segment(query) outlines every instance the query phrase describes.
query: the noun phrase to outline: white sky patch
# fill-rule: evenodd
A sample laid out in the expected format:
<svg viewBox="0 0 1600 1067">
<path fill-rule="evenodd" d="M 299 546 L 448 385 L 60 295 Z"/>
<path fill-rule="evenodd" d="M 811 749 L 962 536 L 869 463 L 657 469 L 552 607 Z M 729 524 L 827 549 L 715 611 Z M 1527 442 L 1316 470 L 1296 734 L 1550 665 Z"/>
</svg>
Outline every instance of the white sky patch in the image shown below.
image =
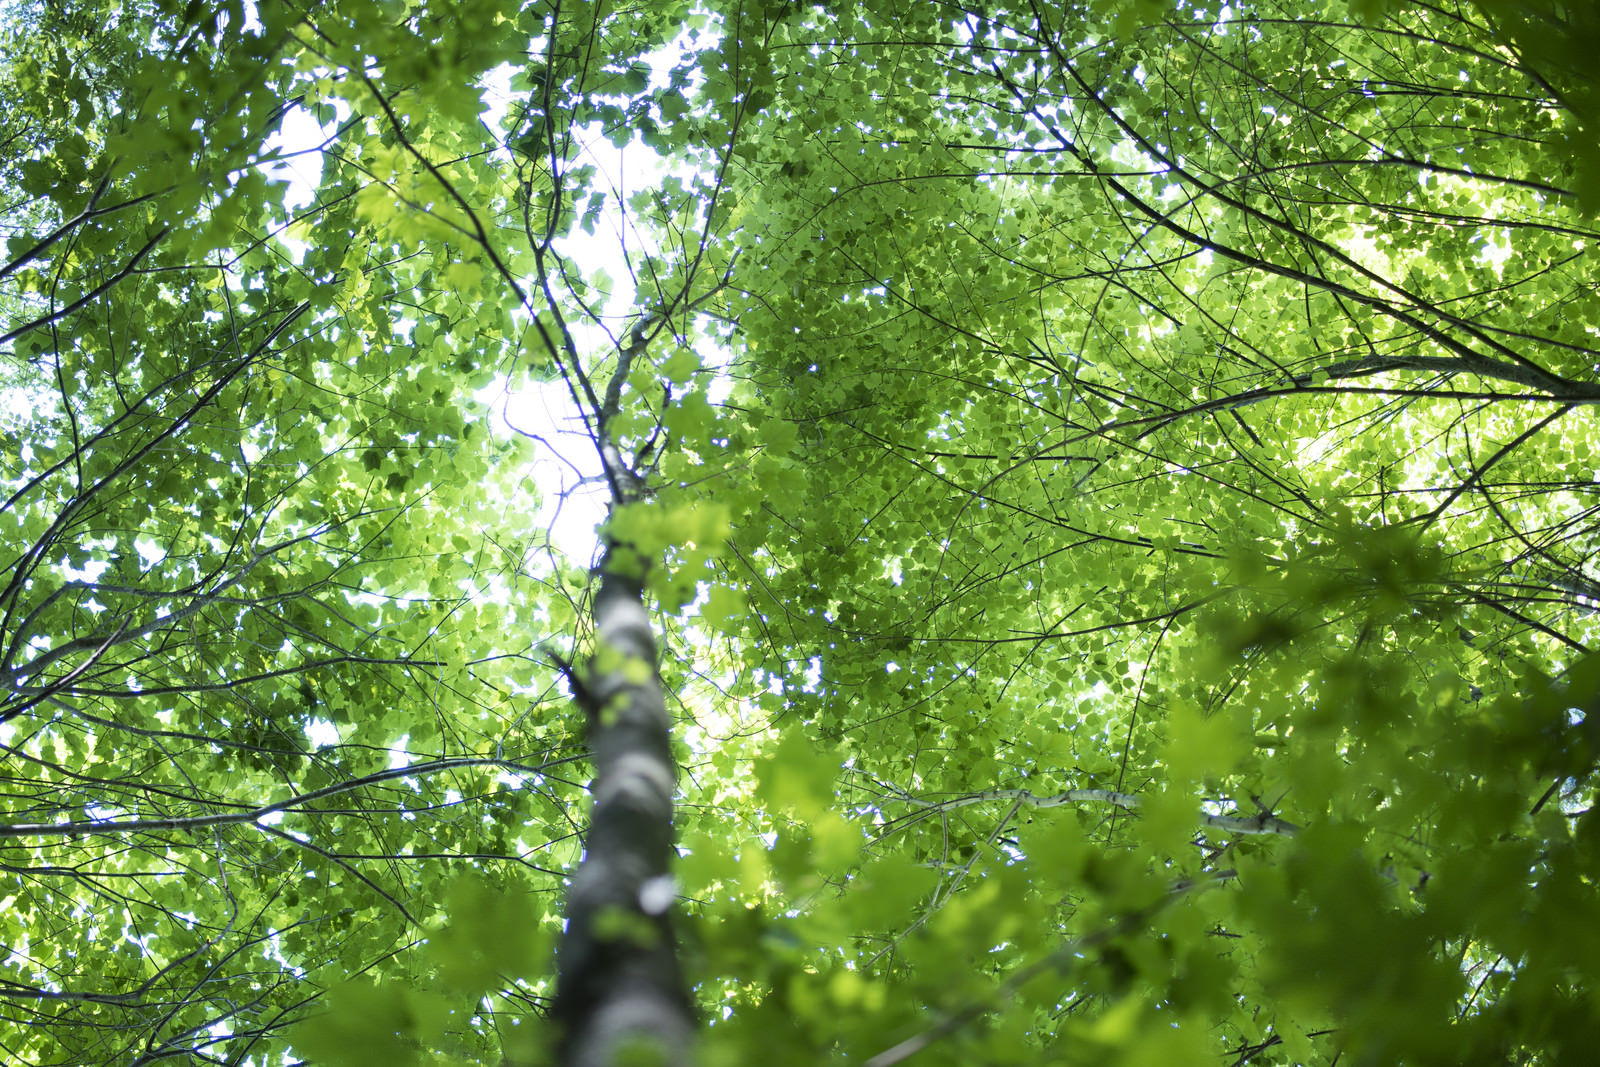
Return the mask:
<svg viewBox="0 0 1600 1067">
<path fill-rule="evenodd" d="M 1504 264 L 1511 256 L 1513 252 L 1507 231 L 1502 230 L 1491 231 L 1493 237 L 1485 237 L 1476 258 L 1480 262 L 1499 272 L 1503 269 Z"/>
<path fill-rule="evenodd" d="M 333 126 L 323 127 L 304 106 L 293 105 L 286 111 L 278 132 L 268 139 L 265 146 L 267 152 L 281 158 L 261 167 L 268 179 L 289 183 L 284 202 L 291 212 L 308 206 L 315 200 L 315 191 L 321 181 L 323 158 L 320 146 L 335 133 Z M 341 122 L 349 115 L 348 106 L 342 101 L 335 101 Z"/>
<path fill-rule="evenodd" d="M 502 383 L 479 394 L 479 399 L 493 405 L 504 427 L 529 435 L 540 445 L 531 471 L 543 497 L 535 525 L 548 530 L 557 549 L 577 560 L 591 559 L 597 551 L 596 526 L 604 519 L 609 501 L 599 455 L 582 413 L 567 382 L 555 379 L 508 391 Z M 596 309 L 606 328 L 592 321 L 573 318 L 568 323 L 580 354 L 605 353 L 615 346 L 611 335 L 623 336 L 636 300 L 627 258 L 650 250 L 622 206 L 630 192 L 655 184 L 664 170 L 656 153 L 636 141 L 618 149 L 596 126 L 577 131 L 584 163 L 596 167 L 596 187 L 609 193 L 593 236 L 578 230 L 557 243 L 558 252 L 572 261 L 587 278 L 604 275 L 612 285 Z"/>
<path fill-rule="evenodd" d="M 304 730 L 306 738 L 314 749 L 336 745 L 340 742 L 340 735 L 337 726 L 329 720 L 318 718 L 309 720 Z"/>
<path fill-rule="evenodd" d="M 577 562 L 593 557 L 597 546 L 596 527 L 605 517 L 609 496 L 602 477 L 599 457 L 583 419 L 564 382 L 539 383 L 510 392 L 502 381 L 479 392 L 478 398 L 495 410 L 497 428 L 512 430 L 532 437 L 538 447 L 528 471 L 541 493 L 540 508 L 533 525 L 547 530 L 556 549 Z"/>
<path fill-rule="evenodd" d="M 597 550 L 596 528 L 605 516 L 608 500 L 596 447 L 567 383 L 557 380 L 509 390 L 504 379 L 477 392 L 475 398 L 492 410 L 495 432 L 525 434 L 538 446 L 529 473 L 543 498 L 536 525 L 548 531 L 556 548 L 574 560 L 592 560 Z M 619 337 L 626 331 L 637 299 L 627 257 L 637 266 L 641 255 L 655 250 L 624 208 L 628 197 L 643 189 L 657 188 L 669 171 L 659 156 L 636 138 L 618 149 L 597 125 L 576 130 L 582 163 L 596 167 L 594 188 L 608 195 L 593 236 L 576 230 L 556 246 L 587 278 L 606 277 L 611 284 L 597 310 L 607 329 L 591 321 L 569 320 L 579 351 L 589 356 L 606 353 L 615 347 L 606 330 Z M 334 126 L 320 125 L 306 108 L 291 107 L 266 149 L 278 159 L 262 168 L 269 177 L 289 183 L 284 202 L 293 212 L 312 205 L 322 174 L 322 144 L 334 135 Z M 516 69 L 507 63 L 487 73 L 483 81 L 483 123 L 494 131 L 518 96 L 509 87 Z M 685 60 L 692 46 L 687 34 L 648 58 L 652 88 L 667 86 L 672 68 Z M 727 353 L 704 353 L 708 367 L 726 365 Z M 305 251 L 293 237 L 278 235 L 298 259 Z M 719 382 L 711 391 L 714 402 L 726 394 L 727 382 Z M 348 118 L 349 107 L 337 101 L 339 122 Z M 703 33 L 698 44 L 705 46 L 710 38 Z"/>
<path fill-rule="evenodd" d="M 609 279 L 609 288 L 595 310 L 605 326 L 586 319 L 570 318 L 568 324 L 580 353 L 590 356 L 611 351 L 630 326 L 639 300 L 632 277 L 643 256 L 657 251 L 651 240 L 634 225 L 625 205 L 633 193 L 660 187 L 662 179 L 673 173 L 687 181 L 689 172 L 670 169 L 659 155 L 636 137 L 618 148 L 597 124 L 574 130 L 582 163 L 595 167 L 594 189 L 608 194 L 592 235 L 577 229 L 557 243 L 557 251 L 573 262 L 587 279 Z M 606 515 L 609 499 L 598 452 L 569 384 L 558 379 L 508 391 L 503 381 L 480 392 L 477 399 L 493 408 L 502 427 L 531 436 L 539 446 L 531 473 L 543 496 L 535 525 L 547 530 L 557 549 L 576 561 L 593 559 L 599 548 L 595 531 Z M 484 122 L 496 130 L 513 98 L 508 86 L 515 69 L 504 64 L 486 77 Z M 651 68 L 651 86 L 658 89 L 668 85 L 671 69 L 685 59 L 689 49 L 688 35 L 682 35 L 669 46 L 645 58 Z M 726 365 L 726 353 L 705 353 L 707 366 Z M 713 402 L 726 395 L 727 384 L 712 392 Z"/>
<path fill-rule="evenodd" d="M 165 547 L 150 539 L 140 535 L 134 539 L 134 547 L 141 560 L 142 565 L 146 568 L 152 567 L 166 558 L 167 554 Z"/>
<path fill-rule="evenodd" d="M 514 430 L 532 436 L 540 446 L 530 472 L 544 497 L 537 525 L 548 529 L 558 549 L 576 559 L 591 558 L 596 546 L 595 527 L 604 516 L 606 500 L 597 452 L 565 382 L 540 383 L 508 394 L 503 381 L 479 391 L 477 398 L 495 412 L 496 429 L 502 433 Z M 284 203 L 292 212 L 313 204 L 322 173 L 322 144 L 334 134 L 334 127 L 321 125 L 305 108 L 291 107 L 266 148 L 278 159 L 262 168 L 270 178 L 288 182 Z M 615 279 L 628 278 L 619 240 L 607 236 L 624 232 L 621 212 L 613 205 L 594 238 L 565 241 L 560 249 L 588 275 L 599 269 Z M 654 153 L 635 143 L 626 153 L 615 148 L 595 129 L 586 146 L 603 184 L 626 190 L 635 161 L 655 162 Z M 514 68 L 504 65 L 486 75 L 484 123 L 495 130 L 513 98 L 508 87 Z M 603 312 L 620 322 L 634 295 L 614 290 Z M 574 330 L 582 352 L 610 343 L 596 327 Z M 298 259 L 305 253 L 305 245 L 284 232 L 278 236 Z M 348 115 L 348 107 L 341 105 L 340 121 Z"/>
<path fill-rule="evenodd" d="M 100 559 L 87 559 L 81 567 L 75 567 L 69 562 L 60 563 L 56 569 L 67 579 L 73 581 L 96 582 L 111 565 L 108 561 Z"/>
</svg>

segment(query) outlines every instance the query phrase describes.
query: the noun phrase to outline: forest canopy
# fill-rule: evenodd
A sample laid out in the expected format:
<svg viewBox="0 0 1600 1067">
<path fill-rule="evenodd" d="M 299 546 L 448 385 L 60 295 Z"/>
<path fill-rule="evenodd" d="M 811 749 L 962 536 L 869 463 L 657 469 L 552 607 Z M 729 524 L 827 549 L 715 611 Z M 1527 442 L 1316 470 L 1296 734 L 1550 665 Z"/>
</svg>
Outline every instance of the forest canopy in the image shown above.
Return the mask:
<svg viewBox="0 0 1600 1067">
<path fill-rule="evenodd" d="M 1600 746 L 1600 298 L 1594 13 L 1584 4 L 1120 0 L 1056 3 L 373 0 L 309 3 L 0 4 L 0 1060 L 37 1065 L 673 1064 L 1588 1064 L 1600 1025 L 1600 817 L 1592 811 Z M 596 498 L 603 514 L 592 543 L 569 532 Z"/>
</svg>

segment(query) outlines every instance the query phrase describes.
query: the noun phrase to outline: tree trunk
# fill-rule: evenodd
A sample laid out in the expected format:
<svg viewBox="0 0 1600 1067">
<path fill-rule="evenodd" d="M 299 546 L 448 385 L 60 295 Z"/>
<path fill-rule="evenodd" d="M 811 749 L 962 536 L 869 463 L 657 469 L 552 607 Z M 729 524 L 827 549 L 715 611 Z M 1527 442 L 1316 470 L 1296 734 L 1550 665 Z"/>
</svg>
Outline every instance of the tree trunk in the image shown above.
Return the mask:
<svg viewBox="0 0 1600 1067">
<path fill-rule="evenodd" d="M 569 891 L 567 927 L 560 947 L 555 1019 L 562 1030 L 557 1061 L 565 1067 L 612 1067 L 626 1048 L 649 1044 L 657 1059 L 625 1060 L 679 1067 L 688 1063 L 693 1020 L 669 918 L 677 890 L 669 870 L 673 853 L 671 817 L 675 770 L 655 642 L 644 603 L 643 564 L 631 551 L 608 544 L 593 608 L 597 640 L 595 654 L 574 679 L 575 696 L 585 713 L 596 772 L 591 788 L 594 804 L 584 856 Z"/>
</svg>

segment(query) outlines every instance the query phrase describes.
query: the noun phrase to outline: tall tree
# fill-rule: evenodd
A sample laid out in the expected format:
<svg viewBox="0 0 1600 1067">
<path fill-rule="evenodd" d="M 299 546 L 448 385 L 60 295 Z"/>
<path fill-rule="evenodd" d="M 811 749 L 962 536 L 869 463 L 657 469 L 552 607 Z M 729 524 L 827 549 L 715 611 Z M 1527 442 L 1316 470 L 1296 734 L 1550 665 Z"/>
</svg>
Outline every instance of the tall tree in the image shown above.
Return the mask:
<svg viewBox="0 0 1600 1067">
<path fill-rule="evenodd" d="M 462 4 L 11 6 L 5 15 L 0 530 L 3 962 L 0 1049 L 23 1064 L 816 1062 L 1379 1063 L 1584 1062 L 1596 1018 L 1596 745 L 1596 329 L 1582 69 L 1529 28 L 1572 17 L 1549 5 L 1054 4 Z M 609 502 L 594 559 L 566 559 L 533 518 L 551 503 L 527 463 L 550 456 L 598 479 Z M 564 398 L 587 458 L 490 397 L 529 387 Z M 603 142 L 664 163 L 612 172 Z M 615 244 L 607 270 L 580 266 L 581 248 Z"/>
</svg>

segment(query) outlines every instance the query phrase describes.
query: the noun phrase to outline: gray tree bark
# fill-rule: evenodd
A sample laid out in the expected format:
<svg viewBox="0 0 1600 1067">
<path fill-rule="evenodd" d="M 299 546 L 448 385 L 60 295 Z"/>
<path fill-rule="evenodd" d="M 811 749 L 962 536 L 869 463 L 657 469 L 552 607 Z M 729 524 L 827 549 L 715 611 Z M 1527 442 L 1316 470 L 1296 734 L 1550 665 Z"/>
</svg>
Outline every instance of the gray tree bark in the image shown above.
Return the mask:
<svg viewBox="0 0 1600 1067">
<path fill-rule="evenodd" d="M 557 993 L 553 1016 L 562 1032 L 556 1060 L 564 1067 L 610 1067 L 621 1062 L 687 1067 L 694 1028 L 692 1008 L 677 956 L 670 914 L 674 904 L 672 802 L 676 771 L 654 637 L 644 602 L 643 561 L 627 548 L 608 543 L 593 607 L 597 644 L 591 660 L 574 675 L 575 697 L 585 713 L 596 772 L 592 785 L 594 804 L 583 858 L 569 890 L 566 929 L 560 946 Z M 642 1045 L 652 1050 L 644 1060 L 623 1054 Z"/>
</svg>

